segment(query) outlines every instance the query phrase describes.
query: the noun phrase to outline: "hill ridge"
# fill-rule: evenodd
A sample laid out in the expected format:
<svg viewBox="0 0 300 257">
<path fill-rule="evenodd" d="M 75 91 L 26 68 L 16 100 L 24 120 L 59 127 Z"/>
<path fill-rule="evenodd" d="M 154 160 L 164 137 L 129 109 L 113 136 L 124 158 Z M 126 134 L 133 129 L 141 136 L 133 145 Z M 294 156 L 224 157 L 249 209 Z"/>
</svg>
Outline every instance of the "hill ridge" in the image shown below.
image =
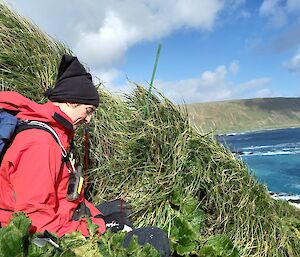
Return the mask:
<svg viewBox="0 0 300 257">
<path fill-rule="evenodd" d="M 221 101 L 200 103 L 194 103 L 186 105 L 191 124 L 199 128 L 204 132 L 226 133 L 270 129 L 294 127 L 300 127 L 300 97 L 269 97 L 267 98 L 261 98 L 239 99 Z"/>
</svg>

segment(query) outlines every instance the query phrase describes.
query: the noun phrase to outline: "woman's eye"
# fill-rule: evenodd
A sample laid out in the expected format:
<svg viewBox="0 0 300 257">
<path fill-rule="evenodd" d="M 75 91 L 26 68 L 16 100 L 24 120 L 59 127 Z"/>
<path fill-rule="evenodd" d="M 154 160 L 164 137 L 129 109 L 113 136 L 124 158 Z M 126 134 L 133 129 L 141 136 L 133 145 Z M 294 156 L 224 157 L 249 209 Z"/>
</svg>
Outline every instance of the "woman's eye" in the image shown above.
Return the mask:
<svg viewBox="0 0 300 257">
<path fill-rule="evenodd" d="M 87 115 L 92 115 L 94 111 L 95 110 L 87 109 L 86 111 Z"/>
</svg>

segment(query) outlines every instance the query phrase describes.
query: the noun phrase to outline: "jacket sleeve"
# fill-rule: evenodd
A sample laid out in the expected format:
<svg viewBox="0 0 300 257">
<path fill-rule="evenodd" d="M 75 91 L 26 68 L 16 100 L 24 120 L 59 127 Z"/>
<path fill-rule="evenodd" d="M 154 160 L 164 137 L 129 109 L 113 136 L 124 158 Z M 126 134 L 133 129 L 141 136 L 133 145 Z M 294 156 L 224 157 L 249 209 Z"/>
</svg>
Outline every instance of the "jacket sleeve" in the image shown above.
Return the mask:
<svg viewBox="0 0 300 257">
<path fill-rule="evenodd" d="M 12 163 L 10 174 L 11 181 L 14 191 L 15 211 L 24 211 L 31 218 L 33 227 L 35 227 L 37 231 L 42 232 L 45 230 L 56 233 L 58 236 L 78 230 L 82 232 L 84 236 L 89 236 L 85 219 L 81 219 L 77 221 L 71 220 L 67 218 L 70 214 L 62 213 L 60 204 L 61 192 L 58 192 L 58 182 L 60 178 L 61 156 L 57 157 L 60 150 L 57 145 L 53 145 L 39 142 L 34 142 L 24 146 Z M 99 225 L 99 233 L 105 233 L 105 222 L 101 219 L 91 219 Z M 66 212 L 71 211 L 66 201 Z M 36 136 L 41 133 L 37 132 Z"/>
</svg>

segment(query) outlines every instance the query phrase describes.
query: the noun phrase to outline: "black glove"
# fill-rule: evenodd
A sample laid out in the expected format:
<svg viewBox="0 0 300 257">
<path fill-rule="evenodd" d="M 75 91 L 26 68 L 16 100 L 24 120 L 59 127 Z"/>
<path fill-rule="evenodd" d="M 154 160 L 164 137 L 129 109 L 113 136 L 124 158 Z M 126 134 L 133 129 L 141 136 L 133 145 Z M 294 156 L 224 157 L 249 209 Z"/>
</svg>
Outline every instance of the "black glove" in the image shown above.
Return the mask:
<svg viewBox="0 0 300 257">
<path fill-rule="evenodd" d="M 133 235 L 136 235 L 138 239 L 138 243 L 141 245 L 145 245 L 147 243 L 151 244 L 156 250 L 160 253 L 161 257 L 169 257 L 170 255 L 170 250 L 169 241 L 167 235 L 163 230 L 156 227 L 143 227 L 145 228 L 134 229 L 126 235 L 124 240 L 123 245 L 126 249 L 129 246 L 131 239 Z"/>
<path fill-rule="evenodd" d="M 107 228 L 110 228 L 113 233 L 115 233 L 119 231 L 124 231 L 128 232 L 132 230 L 132 227 L 128 226 L 127 223 L 128 223 L 126 217 L 121 213 L 112 213 L 112 214 L 105 216 L 101 214 L 96 215 L 95 218 L 102 218 L 105 222 Z"/>
<path fill-rule="evenodd" d="M 122 230 L 127 232 L 132 230 L 133 226 L 133 224 L 130 215 L 131 217 L 131 209 L 126 206 L 126 203 L 122 200 L 119 199 L 108 202 L 105 202 L 95 207 L 103 214 L 96 215 L 95 218 L 101 218 L 105 221 L 106 225 L 106 227 L 111 229 L 112 232 L 116 232 Z"/>
</svg>

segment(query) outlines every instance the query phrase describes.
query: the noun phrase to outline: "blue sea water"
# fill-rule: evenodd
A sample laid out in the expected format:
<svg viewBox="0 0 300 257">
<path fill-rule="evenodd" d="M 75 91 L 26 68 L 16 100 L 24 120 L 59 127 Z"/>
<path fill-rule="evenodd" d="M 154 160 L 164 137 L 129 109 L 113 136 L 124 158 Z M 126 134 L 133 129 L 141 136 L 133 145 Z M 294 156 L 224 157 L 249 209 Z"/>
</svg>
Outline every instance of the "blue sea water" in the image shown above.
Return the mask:
<svg viewBox="0 0 300 257">
<path fill-rule="evenodd" d="M 268 188 L 268 190 L 273 192 L 300 195 L 300 128 L 287 128 L 289 129 L 266 130 L 264 131 L 225 135 L 217 137 L 217 140 L 238 154 L 261 183 L 265 184 Z"/>
</svg>

